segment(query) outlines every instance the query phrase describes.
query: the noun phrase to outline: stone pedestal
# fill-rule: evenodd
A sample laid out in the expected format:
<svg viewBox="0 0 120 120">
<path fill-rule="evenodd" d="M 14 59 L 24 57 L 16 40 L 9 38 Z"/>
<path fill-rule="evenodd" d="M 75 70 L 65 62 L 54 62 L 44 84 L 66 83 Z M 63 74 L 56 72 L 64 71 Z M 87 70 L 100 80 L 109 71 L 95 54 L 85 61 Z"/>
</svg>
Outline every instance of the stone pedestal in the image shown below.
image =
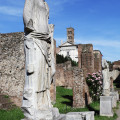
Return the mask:
<svg viewBox="0 0 120 120">
<path fill-rule="evenodd" d="M 115 94 L 117 101 L 119 101 L 119 95 L 118 91 L 114 91 L 113 93 Z"/>
<path fill-rule="evenodd" d="M 94 120 L 94 111 L 90 111 L 92 112 L 70 112 L 65 115 L 66 114 L 62 115 L 64 114 L 60 115 L 60 117 L 58 118 L 53 120 Z"/>
<path fill-rule="evenodd" d="M 35 118 L 32 118 L 30 119 L 28 115 L 28 119 L 27 117 L 21 120 L 56 120 L 57 120 L 58 117 L 59 119 L 60 115 L 58 108 L 53 108 L 48 111 L 49 110 L 41 110 L 35 111 L 35 116 L 34 114 Z M 61 116 L 62 118 L 64 115 Z M 26 114 L 26 116 L 27 116 L 27 115 Z"/>
<path fill-rule="evenodd" d="M 100 116 L 113 116 L 112 105 L 112 96 L 100 96 Z"/>
<path fill-rule="evenodd" d="M 114 109 L 117 105 L 117 96 L 116 92 L 112 92 L 111 91 L 110 96 L 112 96 L 112 106 Z"/>
<path fill-rule="evenodd" d="M 119 95 L 118 90 L 116 93 L 117 97 L 117 101 L 119 101 Z"/>
</svg>

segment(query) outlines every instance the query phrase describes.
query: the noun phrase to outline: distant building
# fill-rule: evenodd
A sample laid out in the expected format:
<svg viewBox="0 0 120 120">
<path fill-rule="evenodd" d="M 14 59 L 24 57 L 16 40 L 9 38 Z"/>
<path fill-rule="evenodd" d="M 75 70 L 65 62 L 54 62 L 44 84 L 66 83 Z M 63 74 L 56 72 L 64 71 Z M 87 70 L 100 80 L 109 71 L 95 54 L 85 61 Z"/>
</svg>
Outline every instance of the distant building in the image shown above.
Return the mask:
<svg viewBox="0 0 120 120">
<path fill-rule="evenodd" d="M 67 28 L 67 41 L 66 42 L 62 44 L 58 47 L 56 52 L 58 53 L 56 54 L 63 55 L 65 58 L 66 56 L 71 57 L 71 59 L 77 62 L 78 62 L 78 45 L 75 45 L 74 42 L 74 28 L 70 27 L 71 28 Z"/>
<path fill-rule="evenodd" d="M 67 57 L 71 57 L 71 59 L 77 62 L 78 62 L 78 67 L 81 68 L 86 69 L 86 72 L 89 73 L 97 72 L 102 70 L 102 53 L 98 50 L 93 50 L 93 45 L 91 44 L 74 44 L 74 28 L 70 27 L 71 28 L 67 28 L 67 41 L 63 43 L 57 48 L 56 49 L 56 53 L 60 55 L 63 55 L 64 57 L 69 56 Z"/>
<path fill-rule="evenodd" d="M 116 61 L 113 63 L 113 69 L 115 70 L 116 69 L 120 69 L 120 60 Z"/>
</svg>

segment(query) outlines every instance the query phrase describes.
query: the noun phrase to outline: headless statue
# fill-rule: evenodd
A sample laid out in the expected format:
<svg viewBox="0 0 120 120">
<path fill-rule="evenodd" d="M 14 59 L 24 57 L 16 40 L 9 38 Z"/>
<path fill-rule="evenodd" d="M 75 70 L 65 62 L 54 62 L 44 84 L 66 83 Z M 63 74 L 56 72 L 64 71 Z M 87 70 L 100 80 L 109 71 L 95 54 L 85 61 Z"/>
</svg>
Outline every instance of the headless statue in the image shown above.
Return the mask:
<svg viewBox="0 0 120 120">
<path fill-rule="evenodd" d="M 49 11 L 49 9 L 47 3 L 43 0 L 26 0 L 25 3 L 23 17 L 24 22 L 25 38 L 24 45 L 26 62 L 25 60 L 26 66 L 25 84 L 24 86 L 23 101 L 22 108 L 23 108 L 26 119 L 31 120 L 45 120 L 47 119 L 52 120 L 52 111 L 51 113 L 52 106 L 50 96 L 50 86 L 53 79 L 53 77 L 55 73 L 55 59 L 53 55 L 54 55 L 54 43 L 53 36 L 54 26 L 52 25 L 48 25 Z"/>
<path fill-rule="evenodd" d="M 103 95 L 105 96 L 109 96 L 110 94 L 110 79 L 109 70 L 109 66 L 106 60 L 102 60 L 102 67 L 103 71 L 102 69 L 103 79 Z"/>
</svg>

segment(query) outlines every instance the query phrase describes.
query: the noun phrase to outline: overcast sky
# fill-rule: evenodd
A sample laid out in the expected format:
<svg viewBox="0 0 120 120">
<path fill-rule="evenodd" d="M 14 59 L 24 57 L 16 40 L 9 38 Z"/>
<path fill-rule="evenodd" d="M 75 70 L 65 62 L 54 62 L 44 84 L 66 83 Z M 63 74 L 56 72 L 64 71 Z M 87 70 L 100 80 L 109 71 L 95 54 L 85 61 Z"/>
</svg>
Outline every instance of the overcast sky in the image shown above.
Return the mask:
<svg viewBox="0 0 120 120">
<path fill-rule="evenodd" d="M 84 44 L 91 43 L 94 45 L 94 49 L 99 50 L 103 53 L 103 58 L 108 60 L 111 61 L 115 61 L 120 59 L 120 0 L 46 0 L 48 3 L 50 10 L 50 18 L 49 23 L 55 24 L 54 38 L 55 38 L 57 42 L 57 47 L 61 42 L 59 41 L 63 40 L 64 43 L 67 39 L 66 34 L 66 28 L 69 27 L 73 27 L 75 30 L 75 43 L 77 44 L 81 43 Z M 23 24 L 23 20 L 22 16 L 24 4 L 25 0 L 0 0 L 0 33 L 18 32 L 22 32 L 24 29 Z"/>
</svg>

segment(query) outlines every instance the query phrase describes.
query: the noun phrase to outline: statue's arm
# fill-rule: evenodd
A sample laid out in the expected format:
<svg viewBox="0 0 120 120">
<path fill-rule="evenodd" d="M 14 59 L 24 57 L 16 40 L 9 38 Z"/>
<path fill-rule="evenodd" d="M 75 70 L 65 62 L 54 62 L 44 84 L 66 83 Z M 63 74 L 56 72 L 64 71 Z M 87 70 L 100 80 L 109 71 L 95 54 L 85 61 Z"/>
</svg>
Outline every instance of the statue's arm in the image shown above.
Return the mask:
<svg viewBox="0 0 120 120">
<path fill-rule="evenodd" d="M 34 12 L 32 12 L 33 10 L 34 5 L 33 7 L 34 3 L 34 0 L 25 0 L 25 4 L 23 14 L 23 18 L 25 29 L 25 30 L 29 31 L 33 31 L 34 30 L 33 23 L 32 13 Z"/>
</svg>

